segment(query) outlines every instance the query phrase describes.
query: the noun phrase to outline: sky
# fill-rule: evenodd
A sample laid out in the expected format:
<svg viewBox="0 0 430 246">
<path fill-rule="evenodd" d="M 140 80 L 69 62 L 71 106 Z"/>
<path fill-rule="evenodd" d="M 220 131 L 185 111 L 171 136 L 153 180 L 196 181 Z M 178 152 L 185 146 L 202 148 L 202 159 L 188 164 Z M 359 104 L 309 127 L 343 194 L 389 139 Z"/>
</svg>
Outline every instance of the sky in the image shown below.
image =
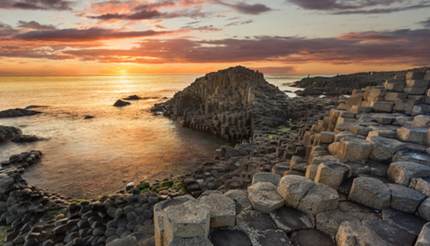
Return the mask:
<svg viewBox="0 0 430 246">
<path fill-rule="evenodd" d="M 393 70 L 430 65 L 430 0 L 132 0 L 0 0 L 0 76 L 124 75 L 129 74 L 182 74 L 201 73 L 241 64 L 267 73 L 304 75 L 349 73 L 353 72 Z"/>
</svg>

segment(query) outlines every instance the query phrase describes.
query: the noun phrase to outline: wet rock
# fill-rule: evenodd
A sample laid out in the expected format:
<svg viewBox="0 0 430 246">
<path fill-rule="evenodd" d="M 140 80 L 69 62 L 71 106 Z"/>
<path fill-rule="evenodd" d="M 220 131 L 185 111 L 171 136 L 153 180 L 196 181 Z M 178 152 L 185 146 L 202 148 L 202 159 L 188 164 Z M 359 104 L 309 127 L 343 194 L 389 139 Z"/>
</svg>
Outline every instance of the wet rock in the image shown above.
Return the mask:
<svg viewBox="0 0 430 246">
<path fill-rule="evenodd" d="M 11 109 L 0 111 L 0 118 L 11 118 L 20 117 L 31 116 L 36 115 L 41 113 L 41 112 L 28 109 L 14 108 L 16 109 Z"/>
<path fill-rule="evenodd" d="M 136 100 L 140 100 L 143 98 L 137 95 L 131 95 L 122 99 L 122 100 L 131 101 Z"/>
<path fill-rule="evenodd" d="M 231 227 L 235 226 L 236 222 L 236 209 L 234 201 L 226 195 L 215 193 L 210 193 L 212 194 L 202 196 L 199 200 L 201 205 L 209 208 L 210 216 L 210 224 L 211 228 L 227 227 Z"/>
<path fill-rule="evenodd" d="M 271 183 L 267 182 L 259 182 L 248 187 L 248 197 L 250 202 L 255 209 L 265 213 L 269 213 L 283 206 L 285 202 L 282 198 L 278 193 L 276 189 L 276 186 Z"/>
<path fill-rule="evenodd" d="M 23 132 L 19 129 L 15 127 L 5 126 L 0 125 L 0 143 L 8 141 L 15 139 L 21 135 L 22 133 Z"/>
<path fill-rule="evenodd" d="M 276 223 L 277 227 L 287 232 L 287 233 L 303 229 L 309 229 L 314 227 L 313 218 L 304 213 L 299 210 L 285 206 L 274 211 L 270 215 L 274 222 Z"/>
<path fill-rule="evenodd" d="M 127 106 L 131 104 L 132 103 L 121 100 L 117 100 L 114 104 L 113 106 L 118 107 L 123 107 Z"/>
<path fill-rule="evenodd" d="M 317 230 L 310 229 L 312 230 L 303 230 L 297 231 L 292 234 L 291 239 L 294 245 L 307 246 L 313 246 L 317 245 L 320 246 L 335 246 L 335 242 L 327 235 Z"/>
<path fill-rule="evenodd" d="M 367 177 L 359 177 L 354 179 L 349 195 L 348 199 L 372 208 L 379 209 L 386 208 L 390 206 L 391 192 L 387 185 L 381 181 L 375 178 Z"/>
<path fill-rule="evenodd" d="M 373 245 L 377 246 L 382 245 L 386 246 L 407 245 L 413 245 L 416 237 L 415 235 L 411 234 L 406 231 L 399 228 L 384 221 L 378 220 L 369 220 L 365 221 L 354 221 L 350 222 L 350 221 L 342 223 L 337 234 L 336 239 L 338 246 L 361 245 Z"/>
<path fill-rule="evenodd" d="M 44 140 L 46 139 L 42 138 L 41 138 L 37 136 L 33 135 L 20 135 L 11 140 L 13 141 L 12 142 L 20 144 L 25 143 L 32 143 Z"/>
<path fill-rule="evenodd" d="M 217 230 L 216 230 L 210 233 L 210 240 L 214 246 L 252 246 L 251 242 L 247 235 L 243 232 L 238 230 L 223 229 Z"/>
</svg>

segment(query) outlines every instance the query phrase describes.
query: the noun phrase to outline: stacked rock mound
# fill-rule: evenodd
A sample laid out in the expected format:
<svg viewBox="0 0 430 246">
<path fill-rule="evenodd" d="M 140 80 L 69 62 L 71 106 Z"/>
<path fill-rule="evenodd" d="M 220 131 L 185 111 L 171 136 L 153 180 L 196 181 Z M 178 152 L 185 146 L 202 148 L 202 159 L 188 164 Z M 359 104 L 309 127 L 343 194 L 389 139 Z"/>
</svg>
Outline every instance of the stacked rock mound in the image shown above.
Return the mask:
<svg viewBox="0 0 430 246">
<path fill-rule="evenodd" d="M 230 141 L 236 141 L 250 138 L 254 130 L 264 130 L 265 128 L 277 126 L 285 122 L 287 118 L 287 101 L 288 97 L 276 87 L 265 81 L 263 74 L 238 66 L 206 75 L 198 79 L 193 83 L 182 91 L 175 94 L 172 99 L 164 103 L 156 105 L 152 110 L 156 112 L 162 112 L 166 115 L 180 122 L 186 127 L 210 133 L 221 137 Z"/>
<path fill-rule="evenodd" d="M 288 161 L 273 167 L 272 172 L 262 172 L 254 175 L 251 186 L 244 190 L 231 190 L 224 193 L 215 192 L 205 193 L 198 199 L 182 197 L 164 201 L 154 206 L 156 245 L 275 245 L 343 245 L 430 245 L 430 187 L 430 72 L 415 72 L 406 74 L 405 78 L 397 78 L 387 81 L 383 87 L 371 87 L 355 92 L 349 99 L 331 111 L 303 135 L 301 150 Z"/>
</svg>

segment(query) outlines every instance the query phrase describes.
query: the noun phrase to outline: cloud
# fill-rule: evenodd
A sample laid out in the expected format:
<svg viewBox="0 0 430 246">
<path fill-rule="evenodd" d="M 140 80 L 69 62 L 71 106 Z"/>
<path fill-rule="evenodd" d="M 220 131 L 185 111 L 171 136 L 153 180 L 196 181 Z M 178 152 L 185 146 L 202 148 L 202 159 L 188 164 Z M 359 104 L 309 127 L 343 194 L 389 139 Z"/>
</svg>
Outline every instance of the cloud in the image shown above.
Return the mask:
<svg viewBox="0 0 430 246">
<path fill-rule="evenodd" d="M 17 30 L 16 30 L 9 25 L 5 24 L 0 22 L 0 38 L 8 37 L 17 33 Z"/>
<path fill-rule="evenodd" d="M 430 17 L 429 19 L 422 21 L 418 24 L 420 24 L 427 28 L 430 28 Z"/>
<path fill-rule="evenodd" d="M 35 21 L 27 21 L 29 22 L 23 21 L 19 21 L 18 24 L 18 28 L 22 29 L 35 30 L 44 30 L 42 31 L 50 30 L 54 30 L 56 29 L 55 26 L 51 25 L 44 25 L 39 23 Z"/>
<path fill-rule="evenodd" d="M 231 22 L 230 22 L 225 25 L 226 27 L 231 26 L 233 26 L 244 25 L 253 23 L 253 20 L 246 20 L 244 21 L 236 20 Z"/>
<path fill-rule="evenodd" d="M 158 19 L 166 19 L 184 17 L 195 18 L 207 16 L 199 7 L 192 7 L 194 6 L 198 6 L 206 2 L 202 0 L 179 0 L 175 1 L 171 0 L 158 1 L 154 2 L 144 3 L 135 0 L 123 1 L 111 0 L 111 1 L 96 3 L 91 6 L 89 12 L 92 14 L 84 14 L 89 18 L 103 20 L 123 20 L 132 21 Z M 174 9 L 169 11 L 165 9 Z"/>
<path fill-rule="evenodd" d="M 245 2 L 241 2 L 233 4 L 232 3 L 228 3 L 224 1 L 220 0 L 215 0 L 216 3 L 229 7 L 241 13 L 245 14 L 256 15 L 271 11 L 273 10 L 269 7 L 263 4 L 249 4 Z"/>
<path fill-rule="evenodd" d="M 35 10 L 70 10 L 73 2 L 72 1 L 62 0 L 1 0 L 0 3 L 0 9 L 14 9 Z"/>
<path fill-rule="evenodd" d="M 132 38 L 140 38 L 168 34 L 175 31 L 156 31 L 152 30 L 142 31 L 118 31 L 109 29 L 97 28 L 90 28 L 88 29 L 62 29 L 54 30 L 32 31 L 18 34 L 13 37 L 16 39 L 30 41 L 46 41 L 69 42 L 79 42 L 101 40 L 115 39 Z"/>
<path fill-rule="evenodd" d="M 322 11 L 328 11 L 334 14 L 342 15 L 347 14 L 380 14 L 397 12 L 416 9 L 429 8 L 430 6 L 430 1 L 428 0 L 359 0 L 354 1 L 348 0 L 320 0 L 316 1 L 312 0 L 288 0 L 286 1 L 299 6 L 302 8 L 306 9 Z"/>
<path fill-rule="evenodd" d="M 297 37 L 272 37 L 268 36 L 245 39 L 235 39 L 205 40 L 199 41 L 184 39 L 156 40 L 145 40 L 139 46 L 132 49 L 124 50 L 100 49 L 84 49 L 65 52 L 78 58 L 98 60 L 104 62 L 164 63 L 221 63 L 226 62 L 230 63 L 260 61 L 272 61 L 288 63 L 297 63 L 320 62 L 334 64 L 376 63 L 399 64 L 425 64 L 430 62 L 430 47 L 426 44 L 430 43 L 430 29 L 420 29 L 414 30 L 405 29 L 394 31 L 353 33 L 331 38 L 316 38 L 312 39 Z"/>
</svg>

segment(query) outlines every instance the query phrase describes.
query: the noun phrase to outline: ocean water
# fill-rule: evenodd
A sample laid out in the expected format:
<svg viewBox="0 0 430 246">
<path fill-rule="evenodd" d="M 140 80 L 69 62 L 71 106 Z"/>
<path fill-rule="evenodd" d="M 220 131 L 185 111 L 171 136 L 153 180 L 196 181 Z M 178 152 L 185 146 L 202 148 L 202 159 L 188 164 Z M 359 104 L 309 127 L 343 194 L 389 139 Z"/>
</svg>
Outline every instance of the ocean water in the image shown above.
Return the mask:
<svg viewBox="0 0 430 246">
<path fill-rule="evenodd" d="M 166 118 L 152 115 L 149 110 L 152 105 L 182 89 L 192 82 L 198 75 L 152 75 L 148 76 L 52 77 L 0 77 L 0 110 L 31 105 L 44 106 L 39 109 L 44 114 L 28 117 L 5 119 L 0 119 L 0 125 L 16 126 L 22 129 L 25 134 L 33 134 L 48 139 L 37 143 L 18 145 L 11 143 L 0 145 L 0 161 L 4 161 L 11 155 L 35 149 L 42 151 L 44 155 L 41 163 L 31 168 L 25 173 L 24 178 L 30 183 L 51 192 L 59 193 L 76 198 L 92 198 L 117 191 L 122 188 L 129 182 L 137 182 L 144 179 L 160 179 L 183 173 L 193 169 L 194 165 L 213 155 L 216 148 L 226 143 L 220 139 L 182 127 Z M 144 97 L 157 97 L 134 102 L 129 107 L 117 108 L 112 106 L 116 100 L 134 94 Z M 285 77 L 267 77 L 269 81 L 280 85 L 292 79 Z M 93 115 L 93 119 L 84 119 L 84 115 Z"/>
</svg>

